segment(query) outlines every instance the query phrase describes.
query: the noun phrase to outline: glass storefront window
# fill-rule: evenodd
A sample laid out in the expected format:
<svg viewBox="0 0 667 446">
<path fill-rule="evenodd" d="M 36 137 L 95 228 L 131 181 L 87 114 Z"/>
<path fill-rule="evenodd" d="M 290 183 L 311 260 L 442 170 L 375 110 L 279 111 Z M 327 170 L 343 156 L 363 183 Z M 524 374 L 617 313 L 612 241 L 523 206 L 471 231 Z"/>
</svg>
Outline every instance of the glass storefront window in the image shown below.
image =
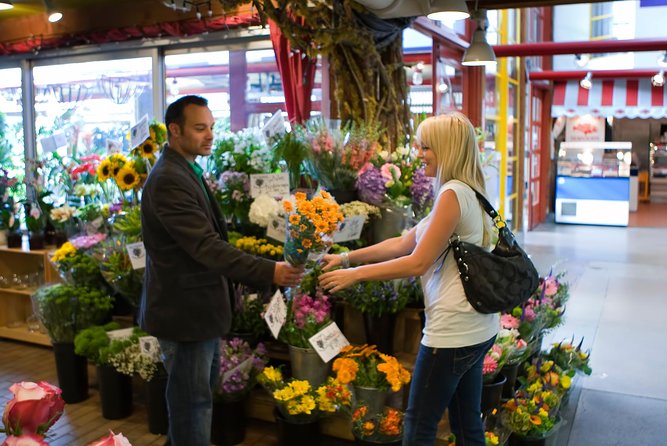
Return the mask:
<svg viewBox="0 0 667 446">
<path fill-rule="evenodd" d="M 216 121 L 216 131 L 228 131 L 230 127 L 230 100 L 229 91 L 230 85 L 229 62 L 229 51 L 206 52 L 202 51 L 194 53 L 165 55 L 166 78 L 165 83 L 166 100 L 168 104 L 183 96 L 193 94 L 205 97 L 209 102 L 209 106 Z"/>
<path fill-rule="evenodd" d="M 47 152 L 55 150 L 61 156 L 79 157 L 92 154 L 106 155 L 108 144 L 122 145 L 124 151 L 130 150 L 126 135 L 130 128 L 144 116 L 153 117 L 152 102 L 152 63 L 150 57 L 134 58 L 36 66 L 33 71 L 35 94 L 36 131 L 37 135 L 37 153 L 39 158 Z"/>
<path fill-rule="evenodd" d="M 21 68 L 14 68 L 0 69 L 0 165 L 9 172 L 12 177 L 23 179 L 25 170 L 24 149 L 23 118 L 21 76 Z"/>
</svg>

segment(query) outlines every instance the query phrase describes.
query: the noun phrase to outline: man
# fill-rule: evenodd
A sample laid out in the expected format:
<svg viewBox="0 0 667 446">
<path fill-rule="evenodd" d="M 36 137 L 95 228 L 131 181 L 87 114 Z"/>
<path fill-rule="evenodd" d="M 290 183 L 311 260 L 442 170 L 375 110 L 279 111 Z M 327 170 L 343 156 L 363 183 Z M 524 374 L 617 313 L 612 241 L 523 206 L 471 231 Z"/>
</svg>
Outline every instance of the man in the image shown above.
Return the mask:
<svg viewBox="0 0 667 446">
<path fill-rule="evenodd" d="M 284 262 L 275 262 L 249 255 L 228 245 L 226 223 L 202 176 L 202 170 L 195 162 L 197 156 L 209 156 L 212 148 L 214 120 L 206 99 L 196 96 L 186 96 L 169 105 L 165 118 L 168 134 L 168 145 L 146 181 L 141 202 L 142 232 L 147 255 L 145 275 L 140 312 L 140 326 L 158 339 L 168 377 L 166 396 L 169 415 L 169 436 L 167 444 L 171 446 L 209 446 L 212 404 L 212 388 L 218 376 L 218 340 L 228 332 L 231 323 L 230 292 L 232 283 L 237 281 L 258 288 L 268 286 L 272 283 L 285 286 L 295 286 L 301 279 L 302 271 Z"/>
</svg>

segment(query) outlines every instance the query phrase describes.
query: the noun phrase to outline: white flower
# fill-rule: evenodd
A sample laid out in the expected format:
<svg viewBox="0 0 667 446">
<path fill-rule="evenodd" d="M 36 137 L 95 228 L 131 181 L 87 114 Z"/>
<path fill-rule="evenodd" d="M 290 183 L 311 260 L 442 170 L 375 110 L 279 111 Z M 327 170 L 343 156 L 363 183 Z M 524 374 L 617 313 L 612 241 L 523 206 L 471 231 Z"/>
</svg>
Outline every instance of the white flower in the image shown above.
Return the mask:
<svg viewBox="0 0 667 446">
<path fill-rule="evenodd" d="M 388 151 L 386 150 L 382 150 L 379 155 L 380 155 L 381 158 L 385 160 L 388 160 L 390 155 Z"/>
<path fill-rule="evenodd" d="M 72 218 L 76 210 L 76 209 L 66 204 L 61 207 L 52 209 L 50 213 L 51 218 L 59 223 L 63 223 L 67 221 Z"/>
<path fill-rule="evenodd" d="M 249 214 L 249 218 L 251 222 L 262 227 L 267 227 L 272 218 L 280 214 L 281 204 L 272 197 L 267 194 L 260 194 L 253 202 L 250 207 Z"/>
<path fill-rule="evenodd" d="M 41 212 L 38 206 L 36 206 L 32 205 L 29 213 L 32 218 L 37 219 L 41 216 Z"/>
<path fill-rule="evenodd" d="M 410 150 L 409 147 L 405 146 L 403 147 L 399 147 L 396 149 L 396 153 L 401 156 L 405 156 L 409 154 Z"/>
</svg>

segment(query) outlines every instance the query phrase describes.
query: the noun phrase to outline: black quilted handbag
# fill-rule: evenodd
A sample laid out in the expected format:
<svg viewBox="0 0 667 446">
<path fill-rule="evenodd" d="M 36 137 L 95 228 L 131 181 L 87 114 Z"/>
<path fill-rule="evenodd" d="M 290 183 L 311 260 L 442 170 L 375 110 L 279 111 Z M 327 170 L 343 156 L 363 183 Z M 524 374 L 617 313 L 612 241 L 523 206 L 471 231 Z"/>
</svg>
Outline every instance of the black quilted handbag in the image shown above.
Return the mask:
<svg viewBox="0 0 667 446">
<path fill-rule="evenodd" d="M 483 208 L 493 220 L 495 226 L 498 230 L 498 240 L 494 249 L 490 252 L 479 246 L 463 241 L 455 234 L 450 238 L 448 248 L 441 254 L 442 263 L 436 272 L 441 269 L 448 252 L 452 250 L 459 272 L 467 300 L 474 309 L 480 313 L 489 314 L 511 309 L 525 302 L 537 288 L 539 283 L 539 277 L 535 267 L 524 251 L 517 243 L 513 234 L 506 225 L 502 218 L 483 195 L 473 189 Z"/>
</svg>

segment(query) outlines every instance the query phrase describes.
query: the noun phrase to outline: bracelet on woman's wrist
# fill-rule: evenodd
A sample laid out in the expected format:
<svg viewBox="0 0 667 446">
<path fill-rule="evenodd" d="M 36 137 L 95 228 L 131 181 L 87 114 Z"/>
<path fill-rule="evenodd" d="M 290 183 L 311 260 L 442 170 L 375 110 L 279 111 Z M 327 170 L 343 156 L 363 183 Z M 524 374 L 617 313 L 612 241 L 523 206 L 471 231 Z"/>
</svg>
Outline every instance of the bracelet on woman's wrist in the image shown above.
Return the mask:
<svg viewBox="0 0 667 446">
<path fill-rule="evenodd" d="M 349 256 L 348 252 L 343 252 L 340 254 L 341 260 L 341 264 L 344 268 L 348 268 L 350 267 L 350 263 Z"/>
</svg>

